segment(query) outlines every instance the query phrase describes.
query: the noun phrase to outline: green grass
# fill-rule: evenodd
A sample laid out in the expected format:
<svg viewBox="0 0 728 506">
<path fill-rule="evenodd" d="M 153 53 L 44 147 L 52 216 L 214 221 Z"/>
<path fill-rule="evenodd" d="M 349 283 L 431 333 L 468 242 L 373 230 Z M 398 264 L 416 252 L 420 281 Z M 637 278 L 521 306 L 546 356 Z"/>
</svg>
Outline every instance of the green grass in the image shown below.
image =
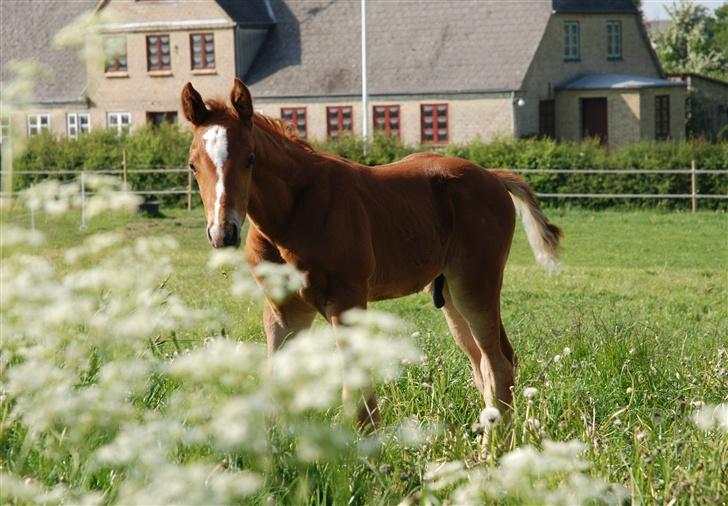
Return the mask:
<svg viewBox="0 0 728 506">
<path fill-rule="evenodd" d="M 719 504 L 727 500 L 728 435 L 701 432 L 690 422 L 694 400 L 715 403 L 728 401 L 728 218 L 724 213 L 602 212 L 549 210 L 550 219 L 565 229 L 563 270 L 557 275 L 547 275 L 536 265 L 519 226 L 508 266 L 502 298 L 503 321 L 519 358 L 513 437 L 497 442 L 500 452 L 545 438 L 556 440 L 578 439 L 587 444 L 593 475 L 626 485 L 638 502 Z M 312 503 L 339 503 L 352 496 L 354 503 L 394 503 L 421 488 L 421 476 L 427 461 L 462 459 L 471 462 L 477 460 L 479 447 L 470 429 L 481 408 L 465 358 L 449 335 L 445 322 L 425 293 L 401 299 L 373 304 L 374 308 L 398 314 L 420 333 L 417 341 L 428 359 L 422 364 L 409 368 L 399 381 L 379 388 L 385 424 L 396 424 L 407 416 L 439 427 L 436 436 L 423 447 L 405 451 L 386 450 L 375 459 L 342 459 L 341 465 L 321 464 L 304 471 L 283 466 L 268 478 L 266 493 L 280 502 L 299 503 L 299 484 L 306 482 Z M 56 219 L 38 216 L 36 226 L 48 236 L 39 254 L 60 261 L 65 249 L 79 243 L 90 232 L 121 229 L 129 238 L 150 235 L 172 235 L 181 247 L 171 254 L 177 271 L 167 284 L 193 307 L 214 308 L 226 316 L 225 333 L 246 340 L 263 341 L 260 303 L 232 299 L 225 275 L 205 268 L 209 252 L 200 209 L 191 213 L 169 210 L 164 218 L 122 217 L 94 220 L 87 232 L 79 231 L 77 214 Z M 526 404 L 521 393 L 526 385 L 539 388 L 539 399 L 527 415 L 540 420 L 543 435 L 525 428 Z M 1 222 L 29 226 L 29 217 L 17 211 L 5 212 Z M 47 463 L 17 472 L 39 476 L 59 470 Z M 197 346 L 206 335 L 192 332 L 179 337 L 188 347 Z M 551 358 L 568 346 L 572 354 L 555 364 Z"/>
</svg>

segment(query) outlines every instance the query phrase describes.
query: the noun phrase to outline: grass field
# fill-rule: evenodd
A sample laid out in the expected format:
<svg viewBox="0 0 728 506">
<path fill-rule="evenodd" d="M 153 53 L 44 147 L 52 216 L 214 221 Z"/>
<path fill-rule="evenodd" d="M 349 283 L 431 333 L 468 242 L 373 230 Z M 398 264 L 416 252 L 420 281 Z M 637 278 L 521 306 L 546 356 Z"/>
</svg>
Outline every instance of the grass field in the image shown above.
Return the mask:
<svg viewBox="0 0 728 506">
<path fill-rule="evenodd" d="M 728 218 L 724 213 L 598 212 L 552 209 L 546 214 L 565 230 L 563 269 L 558 275 L 547 275 L 535 264 L 519 224 L 501 298 L 504 322 L 519 359 L 512 435 L 496 441 L 497 456 L 524 444 L 539 444 L 544 438 L 559 441 L 576 439 L 585 443 L 592 476 L 626 486 L 636 503 L 721 504 L 728 500 L 728 434 L 698 429 L 690 418 L 699 404 L 728 402 Z M 406 369 L 397 381 L 378 387 L 385 425 L 394 425 L 407 418 L 438 427 L 437 433 L 419 448 L 385 448 L 381 454 L 300 468 L 282 465 L 271 469 L 256 502 L 313 503 L 396 503 L 421 489 L 423 472 L 428 462 L 462 460 L 471 464 L 478 460 L 479 445 L 471 429 L 482 407 L 471 379 L 466 359 L 449 336 L 445 322 L 425 293 L 372 305 L 377 309 L 395 314 L 410 323 L 426 361 Z M 36 253 L 61 265 L 65 250 L 80 243 L 88 233 L 120 229 L 126 237 L 172 235 L 181 246 L 170 255 L 175 269 L 166 286 L 192 307 L 217 310 L 225 318 L 218 331 L 242 340 L 263 342 L 260 303 L 232 298 L 225 272 L 205 269 L 210 250 L 205 238 L 201 210 L 191 213 L 167 210 L 165 218 L 122 217 L 97 219 L 86 232 L 79 231 L 77 215 L 54 218 L 38 217 L 37 226 L 48 238 Z M 82 471 L 84 461 L 19 458 L 22 429 L 4 427 L 0 436 L 0 469 L 53 484 L 67 477 L 103 492 L 114 486 L 108 481 L 90 482 Z M 198 347 L 207 334 L 191 329 L 175 336 L 184 348 Z M 28 216 L 6 211 L 1 223 L 28 226 Z M 539 389 L 535 404 L 529 407 L 521 393 L 526 386 Z"/>
</svg>

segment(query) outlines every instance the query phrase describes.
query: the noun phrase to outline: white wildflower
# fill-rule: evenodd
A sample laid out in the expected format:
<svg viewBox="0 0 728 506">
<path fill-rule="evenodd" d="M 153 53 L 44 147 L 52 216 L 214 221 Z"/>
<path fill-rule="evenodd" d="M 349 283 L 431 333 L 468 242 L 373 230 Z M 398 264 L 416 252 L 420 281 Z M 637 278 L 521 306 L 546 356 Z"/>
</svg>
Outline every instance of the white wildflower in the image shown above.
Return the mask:
<svg viewBox="0 0 728 506">
<path fill-rule="evenodd" d="M 496 407 L 489 406 L 482 410 L 479 417 L 479 421 L 482 427 L 488 429 L 492 428 L 496 426 L 500 419 L 501 415 L 500 411 Z"/>
<path fill-rule="evenodd" d="M 281 264 L 270 262 L 262 262 L 253 268 L 253 273 L 263 292 L 267 297 L 276 302 L 281 302 L 297 291 L 305 286 L 306 282 L 305 274 L 300 272 L 292 265 L 285 263 Z"/>
<path fill-rule="evenodd" d="M 415 447 L 420 446 L 425 443 L 427 436 L 426 432 L 423 428 L 421 423 L 416 419 L 407 417 L 399 423 L 397 430 L 397 439 L 400 444 L 405 447 Z"/>
<path fill-rule="evenodd" d="M 530 400 L 535 398 L 536 397 L 538 393 L 538 389 L 534 387 L 528 387 L 524 389 L 523 394 L 525 398 Z"/>
<path fill-rule="evenodd" d="M 243 252 L 237 249 L 230 248 L 214 249 L 209 258 L 207 266 L 210 269 L 217 269 L 223 267 L 238 267 L 245 264 L 246 260 Z"/>
<path fill-rule="evenodd" d="M 24 244 L 32 246 L 38 246 L 44 242 L 44 237 L 42 233 L 34 230 L 28 230 L 9 225 L 4 224 L 0 229 L 0 245 L 4 248 Z"/>
<path fill-rule="evenodd" d="M 438 490 L 450 486 L 463 480 L 468 476 L 462 461 L 455 461 L 454 462 L 432 463 L 428 464 L 423 478 L 428 484 L 428 488 L 432 490 Z"/>
<path fill-rule="evenodd" d="M 571 349 L 568 347 L 564 347 L 562 353 L 564 357 L 567 357 L 571 355 Z"/>
<path fill-rule="evenodd" d="M 705 431 L 717 429 L 723 432 L 728 432 L 728 403 L 725 403 L 717 405 L 707 404 L 693 414 L 693 420 L 698 427 Z"/>
</svg>

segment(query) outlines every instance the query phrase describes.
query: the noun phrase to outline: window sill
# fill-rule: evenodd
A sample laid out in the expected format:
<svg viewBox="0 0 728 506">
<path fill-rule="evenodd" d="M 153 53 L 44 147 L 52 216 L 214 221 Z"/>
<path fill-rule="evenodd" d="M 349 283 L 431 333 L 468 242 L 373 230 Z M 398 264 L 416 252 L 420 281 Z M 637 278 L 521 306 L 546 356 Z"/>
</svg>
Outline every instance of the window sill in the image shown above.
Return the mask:
<svg viewBox="0 0 728 506">
<path fill-rule="evenodd" d="M 566 57 L 563 61 L 565 62 L 563 63 L 577 63 L 581 61 L 581 59 L 579 58 L 572 58 L 566 59 Z"/>
<path fill-rule="evenodd" d="M 173 76 L 173 74 L 171 70 L 151 70 L 153 71 L 148 71 L 148 76 L 153 77 L 169 77 Z"/>
<path fill-rule="evenodd" d="M 129 76 L 128 72 L 124 71 L 107 71 L 109 72 L 105 72 L 105 77 L 108 78 L 128 78 Z"/>
<path fill-rule="evenodd" d="M 213 68 L 209 69 L 193 69 L 192 72 L 193 75 L 217 75 L 217 70 Z"/>
<path fill-rule="evenodd" d="M 606 59 L 609 61 L 623 61 L 623 57 L 621 56 L 613 56 Z"/>
</svg>

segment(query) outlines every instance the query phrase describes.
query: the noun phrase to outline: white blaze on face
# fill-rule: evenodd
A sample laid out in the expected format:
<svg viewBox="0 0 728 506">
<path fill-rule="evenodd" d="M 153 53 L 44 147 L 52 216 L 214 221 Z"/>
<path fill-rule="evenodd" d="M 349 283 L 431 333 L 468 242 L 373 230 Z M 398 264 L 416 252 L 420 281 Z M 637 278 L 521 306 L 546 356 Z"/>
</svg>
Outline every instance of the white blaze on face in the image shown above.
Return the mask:
<svg viewBox="0 0 728 506">
<path fill-rule="evenodd" d="M 221 202 L 225 192 L 223 168 L 225 162 L 228 156 L 228 150 L 227 133 L 226 129 L 218 125 L 210 127 L 204 134 L 203 138 L 205 142 L 205 148 L 208 155 L 216 167 L 217 181 L 215 187 L 216 196 L 214 207 L 213 225 L 211 228 L 211 234 L 222 233 L 219 225 L 220 219 L 220 212 Z"/>
</svg>

